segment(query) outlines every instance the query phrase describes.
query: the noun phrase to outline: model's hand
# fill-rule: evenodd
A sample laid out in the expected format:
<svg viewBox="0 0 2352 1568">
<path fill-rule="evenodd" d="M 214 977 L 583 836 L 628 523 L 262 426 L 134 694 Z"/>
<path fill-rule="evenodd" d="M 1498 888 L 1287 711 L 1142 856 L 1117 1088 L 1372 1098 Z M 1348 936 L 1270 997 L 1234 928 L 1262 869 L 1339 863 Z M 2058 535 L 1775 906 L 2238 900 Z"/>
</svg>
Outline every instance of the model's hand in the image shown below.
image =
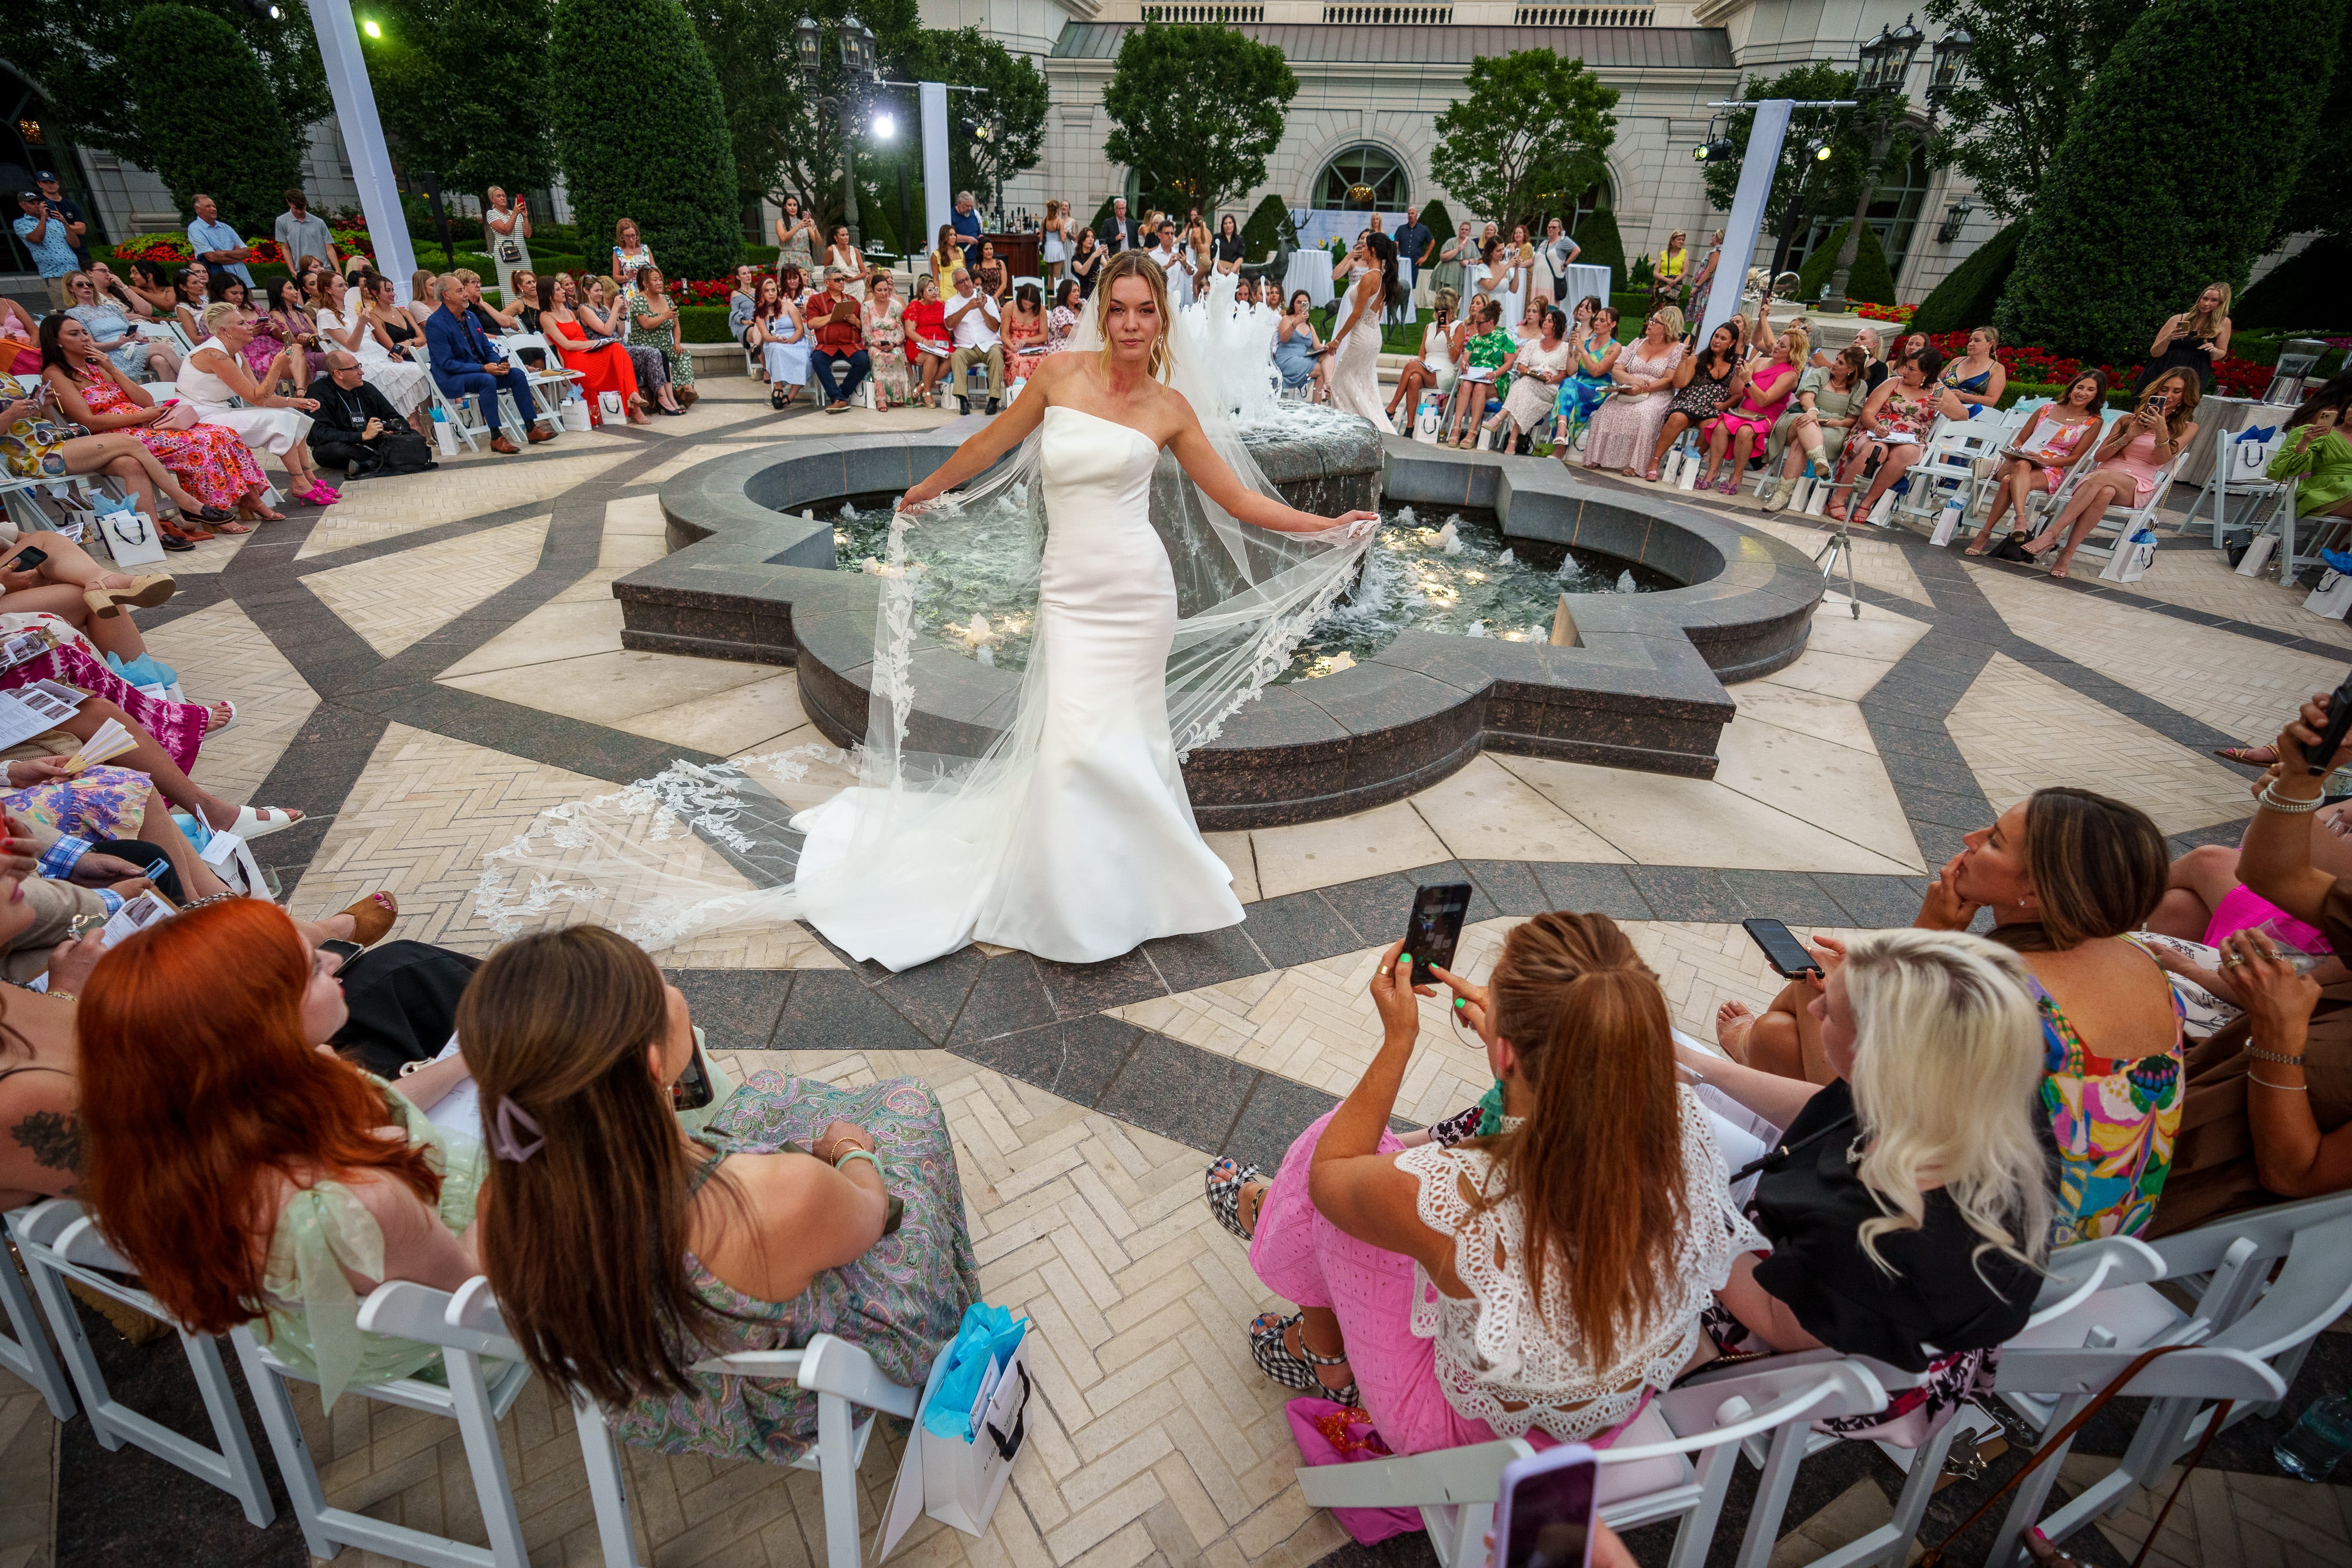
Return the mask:
<svg viewBox="0 0 2352 1568">
<path fill-rule="evenodd" d="M 1359 509 L 1350 511 L 1333 520 L 1332 527 L 1346 528 L 1350 540 L 1367 538 L 1378 531 L 1381 520 L 1377 512 Z"/>
<path fill-rule="evenodd" d="M 943 493 L 943 489 L 932 479 L 928 478 L 911 486 L 898 497 L 895 509 L 900 512 L 912 512 L 935 500 Z"/>
</svg>

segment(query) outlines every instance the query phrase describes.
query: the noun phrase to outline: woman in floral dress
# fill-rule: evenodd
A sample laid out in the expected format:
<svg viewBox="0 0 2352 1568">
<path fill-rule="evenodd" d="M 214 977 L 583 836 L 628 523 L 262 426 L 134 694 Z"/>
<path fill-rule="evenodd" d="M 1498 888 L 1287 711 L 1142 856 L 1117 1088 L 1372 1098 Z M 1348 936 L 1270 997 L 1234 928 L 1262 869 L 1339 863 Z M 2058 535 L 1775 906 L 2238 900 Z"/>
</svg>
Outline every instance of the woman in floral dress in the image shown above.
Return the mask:
<svg viewBox="0 0 2352 1568">
<path fill-rule="evenodd" d="M 1471 372 L 1500 370 L 1518 349 L 1517 340 L 1502 319 L 1503 306 L 1495 297 L 1483 295 L 1473 298 L 1468 324 L 1469 332 L 1460 356 L 1463 371 L 1456 380 L 1453 427 L 1440 444 L 1459 444 L 1470 441 L 1470 428 L 1484 418 L 1486 397 L 1502 398 L 1510 385 L 1507 372 L 1488 379 Z"/>
<path fill-rule="evenodd" d="M 869 297 L 863 308 L 866 339 L 877 387 L 877 411 L 887 411 L 894 402 L 903 403 L 910 400 L 910 364 L 906 351 L 903 319 L 906 305 L 894 298 L 894 284 L 890 272 L 877 269 L 869 288 Z"/>
<path fill-rule="evenodd" d="M 533 1366 L 560 1392 L 583 1391 L 614 1411 L 624 1441 L 667 1452 L 793 1464 L 817 1440 L 816 1397 L 787 1381 L 692 1373 L 690 1364 L 709 1355 L 803 1347 L 822 1333 L 857 1345 L 894 1384 L 919 1388 L 980 1291 L 951 1141 L 938 1098 L 919 1081 L 894 1077 L 852 1090 L 766 1070 L 752 1074 L 697 1136 L 674 1127 L 668 1092 L 701 1051 L 683 998 L 641 950 L 607 929 L 581 925 L 527 935 L 497 951 L 468 985 L 456 1021 L 492 1136 L 478 1230 L 483 1266 Z"/>
<path fill-rule="evenodd" d="M 628 344 L 656 350 L 662 355 L 672 393 L 678 402 L 689 407 L 699 397 L 694 386 L 695 372 L 691 355 L 677 336 L 677 312 L 667 294 L 664 277 L 657 267 L 647 265 L 637 273 L 638 282 L 625 291 L 624 307 L 628 318 Z"/>
<path fill-rule="evenodd" d="M 1004 315 L 1003 343 L 1008 358 L 1006 374 L 1007 383 L 1023 381 L 1034 374 L 1045 357 L 1047 330 L 1043 308 L 1043 296 L 1035 285 L 1024 284 L 1015 291 L 1013 308 Z"/>
<path fill-rule="evenodd" d="M 1683 320 L 1679 308 L 1667 305 L 1651 313 L 1639 338 L 1620 350 L 1611 375 L 1618 392 L 1591 416 L 1585 465 L 1589 469 L 1615 468 L 1625 477 L 1636 476 L 1635 465 L 1646 460 L 1673 396 L 1675 376 L 1687 350 L 1681 341 Z"/>
<path fill-rule="evenodd" d="M 44 372 L 64 417 L 96 433 L 121 429 L 148 447 L 186 490 L 210 507 L 235 508 L 242 517 L 276 521 L 284 517 L 261 503 L 266 476 L 253 453 L 233 429 L 200 423 L 184 429 L 164 429 L 156 423 L 165 413 L 144 389 L 130 382 L 110 361 L 97 353 L 79 322 L 69 322 L 60 336 L 58 353 L 44 352 Z M 79 368 L 69 370 L 75 332 L 88 349 Z M 243 524 L 217 522 L 208 525 L 223 532 L 250 532 Z"/>
</svg>

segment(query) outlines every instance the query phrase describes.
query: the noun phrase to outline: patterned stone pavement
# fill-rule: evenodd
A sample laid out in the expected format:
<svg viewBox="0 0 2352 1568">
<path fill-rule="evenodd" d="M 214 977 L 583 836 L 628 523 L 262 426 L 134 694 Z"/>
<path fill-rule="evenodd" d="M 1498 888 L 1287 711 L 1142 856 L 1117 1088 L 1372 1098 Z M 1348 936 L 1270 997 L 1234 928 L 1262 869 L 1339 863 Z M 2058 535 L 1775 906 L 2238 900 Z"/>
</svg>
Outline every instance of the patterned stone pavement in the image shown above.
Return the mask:
<svg viewBox="0 0 2352 1568">
<path fill-rule="evenodd" d="M 1243 1325 L 1270 1301 L 1199 1200 L 1201 1166 L 1221 1151 L 1268 1164 L 1352 1082 L 1377 1040 L 1363 980 L 1422 880 L 1468 879 L 1476 890 L 1461 966 L 1481 972 L 1513 921 L 1547 907 L 1600 908 L 1620 918 L 1664 983 L 1677 1026 L 1706 1040 L 1722 1000 L 1763 1001 L 1778 986 L 1737 922 L 1753 913 L 1838 933 L 1908 920 L 1926 873 L 2000 809 L 2043 784 L 2079 783 L 2137 801 L 2182 843 L 2235 839 L 2248 776 L 2206 750 L 2267 734 L 2294 696 L 2336 682 L 2352 631 L 2301 612 L 2298 594 L 2231 574 L 2192 532 L 2128 591 L 1962 560 L 1905 533 L 1858 538 L 1859 618 L 1833 593 L 1794 665 L 1739 687 L 1714 780 L 1674 779 L 1516 757 L 1485 757 L 1407 800 L 1336 822 L 1212 836 L 1249 909 L 1244 925 L 1080 969 L 975 947 L 901 977 L 849 963 L 798 925 L 713 936 L 660 953 L 736 1075 L 771 1068 L 850 1084 L 903 1073 L 929 1081 L 948 1106 L 987 1294 L 1038 1322 L 1040 1403 L 1008 1497 L 984 1537 L 920 1523 L 898 1560 L 994 1568 L 1317 1563 L 1346 1544 L 1334 1521 L 1299 1502 L 1278 1392 L 1251 1368 Z M 197 777 L 232 797 L 305 810 L 307 821 L 257 846 L 307 916 L 384 888 L 401 899 L 400 936 L 482 953 L 495 939 L 471 905 L 482 858 L 551 805 L 612 789 L 668 763 L 784 749 L 812 738 L 790 671 L 624 651 L 610 581 L 661 552 L 660 484 L 750 444 L 936 423 L 930 413 L 772 417 L 751 382 L 713 376 L 686 418 L 562 439 L 513 459 L 469 453 L 433 474 L 355 486 L 339 506 L 177 559 L 182 594 L 141 622 L 193 694 L 237 701 L 240 727 L 207 748 Z M 108 1455 L 0 1374 L 0 1568 L 179 1560 L 294 1565 L 303 1555 L 289 1519 L 254 1532 L 224 1498 L 131 1449 Z M 824 1550 L 813 1475 L 633 1451 L 627 1458 L 643 1560 L 664 1567 L 814 1563 Z M 2157 1541 L 2156 1563 L 2342 1562 L 2352 1556 L 2352 1489 L 2308 1487 L 2269 1473 L 2265 1421 L 2234 1430 Z M 305 1425 L 336 1503 L 464 1534 L 479 1523 L 453 1427 L 353 1397 L 325 1418 L 310 1397 Z M 501 1428 L 535 1563 L 599 1561 L 569 1414 L 530 1387 Z M 1900 1476 L 1873 1449 L 1848 1445 L 1806 1465 L 1773 1563 L 1804 1563 L 1884 1520 Z M 1424 1121 L 1461 1109 L 1486 1088 L 1481 1059 L 1433 1004 L 1399 1113 Z M 187 1411 L 192 1393 L 172 1341 L 138 1348 L 96 1331 L 118 1385 Z M 2071 1543 L 2095 1562 L 2126 1562 L 2153 1521 L 2138 1501 Z M 2352 1376 L 2352 1335 L 2328 1334 L 2284 1413 Z M 1721 507 L 1811 553 L 1827 536 L 1740 499 Z M 879 1441 L 860 1475 L 869 1523 L 895 1470 L 897 1442 Z M 2064 1484 L 2095 1480 L 2121 1446 L 2086 1437 Z M 1754 1478 L 1743 1470 L 1716 1557 L 1727 1561 Z M 1338 1561 L 1427 1561 L 1409 1537 Z M 1666 1550 L 1655 1531 L 1633 1541 L 1645 1563 Z"/>
</svg>

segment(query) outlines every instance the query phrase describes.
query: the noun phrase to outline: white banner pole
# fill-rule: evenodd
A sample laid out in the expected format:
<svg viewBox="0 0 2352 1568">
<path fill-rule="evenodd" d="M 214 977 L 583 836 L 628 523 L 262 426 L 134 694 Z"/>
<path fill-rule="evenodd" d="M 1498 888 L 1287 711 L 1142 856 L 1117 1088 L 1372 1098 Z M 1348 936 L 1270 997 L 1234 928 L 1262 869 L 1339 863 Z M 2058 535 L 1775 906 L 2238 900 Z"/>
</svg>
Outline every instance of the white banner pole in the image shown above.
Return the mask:
<svg viewBox="0 0 2352 1568">
<path fill-rule="evenodd" d="M 1758 102 L 1742 162 L 1741 173 L 1696 343 L 1704 350 L 1717 326 L 1737 315 L 1765 214 L 1795 100 L 1771 99 Z"/>
<path fill-rule="evenodd" d="M 928 81 L 918 83 L 924 195 L 925 229 L 919 238 L 916 256 L 909 259 L 910 269 L 919 271 L 917 261 L 928 256 L 940 228 L 951 222 L 953 207 L 950 152 L 949 89 L 945 84 Z"/>
<path fill-rule="evenodd" d="M 399 303 L 409 303 L 415 256 L 349 0 L 307 0 L 346 150 L 350 155 L 378 273 L 393 280 Z"/>
</svg>

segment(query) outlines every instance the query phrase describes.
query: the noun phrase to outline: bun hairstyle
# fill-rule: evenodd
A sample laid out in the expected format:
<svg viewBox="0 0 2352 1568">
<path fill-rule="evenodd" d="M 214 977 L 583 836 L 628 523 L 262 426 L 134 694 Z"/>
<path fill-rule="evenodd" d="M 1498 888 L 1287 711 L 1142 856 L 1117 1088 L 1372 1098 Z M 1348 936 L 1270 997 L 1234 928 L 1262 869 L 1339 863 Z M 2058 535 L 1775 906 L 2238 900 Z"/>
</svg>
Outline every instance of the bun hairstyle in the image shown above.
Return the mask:
<svg viewBox="0 0 2352 1568">
<path fill-rule="evenodd" d="M 1653 1315 L 1669 1283 L 1677 1234 L 1687 1222 L 1679 1092 L 1667 1009 L 1659 982 L 1613 921 L 1604 915 L 1554 912 L 1538 915 L 1510 932 L 1490 980 L 1497 1031 L 1517 1053 L 1516 1071 L 1532 1095 L 1525 1124 L 1477 1145 L 1491 1149 L 1504 1176 L 1487 1203 L 1512 1196 L 1522 1208 L 1525 1267 L 1543 1322 L 1571 1324 L 1604 1366 Z"/>
</svg>

